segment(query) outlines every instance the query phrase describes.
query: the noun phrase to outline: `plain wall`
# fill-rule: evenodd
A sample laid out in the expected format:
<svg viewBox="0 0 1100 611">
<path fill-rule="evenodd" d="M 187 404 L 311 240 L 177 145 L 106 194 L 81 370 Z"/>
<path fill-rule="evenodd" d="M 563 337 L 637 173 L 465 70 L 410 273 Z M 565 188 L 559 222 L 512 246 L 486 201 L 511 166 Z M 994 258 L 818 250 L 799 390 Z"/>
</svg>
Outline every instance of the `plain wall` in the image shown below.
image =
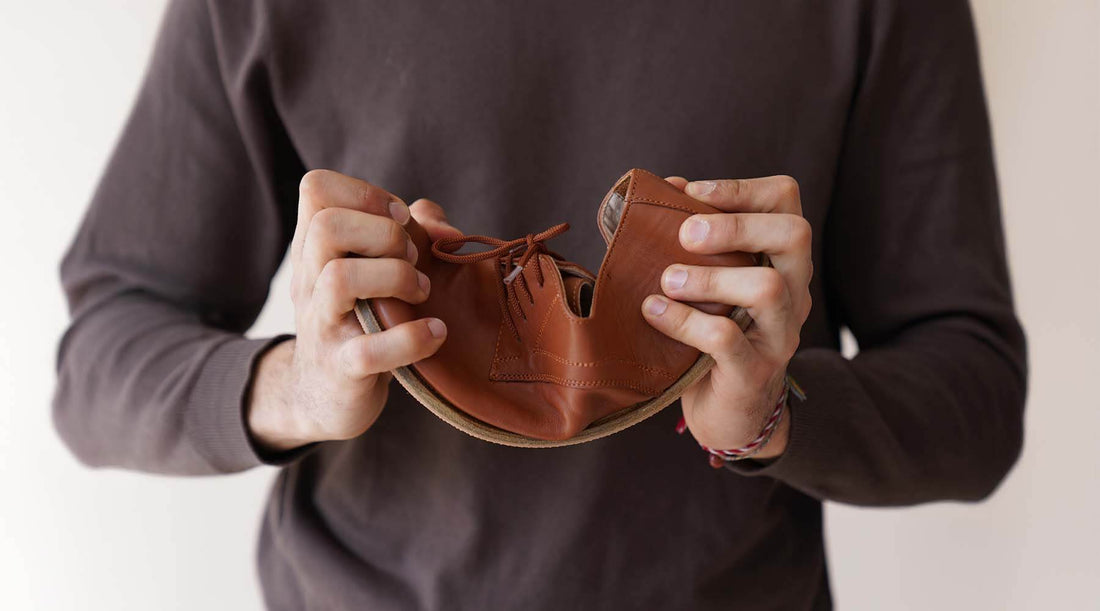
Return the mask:
<svg viewBox="0 0 1100 611">
<path fill-rule="evenodd" d="M 56 272 L 59 258 L 74 231 L 128 111 L 150 49 L 164 0 L 0 2 L 0 250 L 0 568 L 0 609 L 260 609 L 253 558 L 260 513 L 274 470 L 260 469 L 236 476 L 184 479 L 84 468 L 69 455 L 52 430 L 49 413 L 56 342 L 67 320 Z M 835 599 L 841 609 L 1004 609 L 1081 608 L 1098 604 L 1094 584 L 1100 576 L 1100 490 L 1095 436 L 1100 427 L 1100 268 L 1097 264 L 1097 229 L 1100 225 L 1100 5 L 1094 0 L 976 0 L 975 7 L 993 121 L 1010 255 L 1019 309 L 1029 336 L 1032 368 L 1026 446 L 1022 460 L 996 495 L 982 504 L 939 503 L 910 509 L 874 510 L 828 505 L 827 532 Z M 292 329 L 286 273 L 279 273 L 268 307 L 251 334 L 261 336 Z"/>
</svg>

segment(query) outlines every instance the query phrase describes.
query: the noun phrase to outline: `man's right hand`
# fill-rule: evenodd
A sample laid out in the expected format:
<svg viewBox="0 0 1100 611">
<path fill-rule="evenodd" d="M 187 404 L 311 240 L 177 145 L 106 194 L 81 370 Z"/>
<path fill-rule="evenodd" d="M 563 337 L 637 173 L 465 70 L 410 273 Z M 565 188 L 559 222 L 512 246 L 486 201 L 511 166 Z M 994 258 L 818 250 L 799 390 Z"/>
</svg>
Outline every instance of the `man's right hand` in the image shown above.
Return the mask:
<svg viewBox="0 0 1100 611">
<path fill-rule="evenodd" d="M 260 358 L 250 391 L 247 420 L 253 439 L 268 451 L 284 451 L 316 441 L 347 439 L 360 435 L 372 425 L 386 403 L 391 370 L 433 355 L 445 339 L 447 330 L 442 320 L 432 318 L 410 321 L 379 333 L 365 335 L 353 312 L 357 299 L 393 297 L 412 303 L 424 302 L 430 290 L 428 278 L 413 267 L 418 254 L 403 227 L 413 215 L 433 239 L 461 233 L 449 225 L 441 208 L 429 200 L 419 200 L 411 207 L 381 188 L 332 171 L 313 170 L 301 180 L 298 219 L 291 247 L 292 276 L 291 297 L 295 310 L 297 337 L 272 348 Z"/>
</svg>

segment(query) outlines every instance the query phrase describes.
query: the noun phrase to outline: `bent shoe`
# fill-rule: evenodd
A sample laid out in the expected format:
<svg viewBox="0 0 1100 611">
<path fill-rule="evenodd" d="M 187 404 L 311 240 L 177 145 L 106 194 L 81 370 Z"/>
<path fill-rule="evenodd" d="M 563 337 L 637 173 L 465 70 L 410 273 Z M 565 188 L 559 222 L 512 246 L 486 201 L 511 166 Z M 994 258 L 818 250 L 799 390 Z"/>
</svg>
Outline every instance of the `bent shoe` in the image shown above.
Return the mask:
<svg viewBox="0 0 1100 611">
<path fill-rule="evenodd" d="M 394 371 L 395 377 L 413 396 L 443 420 L 474 437 L 511 446 L 544 447 L 582 443 L 618 432 L 662 410 L 713 366 L 712 358 L 653 329 L 642 316 L 641 303 L 648 295 L 661 293 L 660 277 L 669 264 L 736 266 L 768 264 L 766 256 L 741 253 L 707 256 L 686 252 L 678 242 L 679 225 L 691 214 L 718 212 L 649 172 L 635 169 L 624 175 L 604 198 L 596 218 L 608 248 L 597 275 L 547 249 L 545 242 L 569 229 L 566 224 L 510 241 L 474 235 L 430 241 L 424 230 L 411 219 L 406 228 L 421 254 L 416 267 L 430 278 L 432 288 L 427 302 L 413 305 L 393 298 L 359 300 L 355 311 L 366 332 L 376 332 L 422 317 L 438 317 L 447 324 L 448 337 L 436 355 Z M 744 330 L 752 321 L 742 309 L 725 306 L 716 312 L 733 317 Z M 468 242 L 488 246 L 487 250 L 461 254 L 457 251 Z"/>
</svg>

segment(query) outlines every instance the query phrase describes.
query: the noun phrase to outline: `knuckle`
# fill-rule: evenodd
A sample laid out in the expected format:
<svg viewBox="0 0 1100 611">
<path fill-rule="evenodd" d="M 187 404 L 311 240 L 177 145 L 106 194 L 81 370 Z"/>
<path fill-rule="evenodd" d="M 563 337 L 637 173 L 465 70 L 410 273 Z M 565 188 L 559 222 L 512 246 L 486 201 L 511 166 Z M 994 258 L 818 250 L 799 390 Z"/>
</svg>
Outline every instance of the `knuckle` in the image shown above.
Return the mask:
<svg viewBox="0 0 1100 611">
<path fill-rule="evenodd" d="M 303 175 L 299 185 L 299 192 L 301 196 L 309 198 L 315 198 L 320 196 L 325 190 L 329 177 L 333 173 L 329 170 L 319 169 L 315 169 L 307 172 Z"/>
<path fill-rule="evenodd" d="M 351 356 L 350 361 L 347 365 L 349 372 L 355 377 L 364 378 L 376 372 L 379 359 L 379 345 L 386 341 L 381 335 L 370 335 L 364 340 L 357 343 L 355 349 L 351 351 Z"/>
<path fill-rule="evenodd" d="M 357 182 L 355 188 L 355 195 L 357 200 L 365 207 L 373 203 L 379 199 L 379 193 L 380 189 L 368 183 L 362 182 Z"/>
<path fill-rule="evenodd" d="M 784 199 L 798 201 L 800 198 L 800 186 L 796 179 L 788 175 L 780 175 L 775 177 L 779 193 Z"/>
<path fill-rule="evenodd" d="M 401 247 L 399 252 L 404 253 L 404 244 L 408 239 L 404 228 L 395 221 L 387 217 L 375 217 L 380 224 L 378 227 L 378 239 L 383 246 L 394 248 Z"/>
<path fill-rule="evenodd" d="M 393 337 L 379 337 L 372 338 L 376 341 L 367 343 L 363 360 L 365 371 L 372 373 L 377 373 L 386 370 L 387 355 L 395 349 L 395 342 Z"/>
<path fill-rule="evenodd" d="M 315 239 L 319 239 L 325 242 L 332 242 L 340 231 L 342 211 L 338 208 L 325 208 L 316 213 L 310 223 L 310 233 L 314 234 Z"/>
<path fill-rule="evenodd" d="M 376 215 L 385 216 L 388 212 L 388 203 L 394 198 L 386 190 L 368 182 L 356 179 L 353 184 L 354 194 L 356 203 L 353 207 L 362 211 Z"/>
<path fill-rule="evenodd" d="M 708 352 L 714 353 L 725 349 L 733 345 L 735 338 L 735 331 L 736 325 L 730 319 L 722 317 L 711 317 L 712 321 L 706 330 L 706 341 L 708 345 Z"/>
<path fill-rule="evenodd" d="M 382 370 L 401 365 L 406 365 L 416 361 L 416 350 L 421 347 L 420 337 L 423 325 L 415 323 L 407 323 L 399 327 L 392 329 L 393 333 L 388 334 L 385 345 L 377 354 L 378 364 L 377 369 Z"/>
<path fill-rule="evenodd" d="M 788 241 L 792 246 L 802 249 L 808 249 L 812 241 L 812 228 L 809 222 L 803 217 L 796 215 L 789 215 L 788 230 Z"/>
<path fill-rule="evenodd" d="M 376 277 L 380 282 L 379 292 L 389 296 L 411 295 L 416 293 L 417 281 L 417 274 L 415 268 L 406 261 L 398 259 L 375 259 L 370 261 Z"/>
<path fill-rule="evenodd" d="M 746 231 L 745 224 L 745 219 L 741 214 L 732 213 L 721 216 L 721 222 L 723 229 L 723 239 L 730 244 L 735 244 L 742 239 Z"/>
<path fill-rule="evenodd" d="M 793 355 L 797 351 L 800 344 L 800 334 L 797 332 L 792 332 L 786 343 L 786 355 L 788 356 Z"/>
<path fill-rule="evenodd" d="M 361 352 L 356 352 L 358 356 L 354 356 L 345 357 L 345 369 L 347 377 L 356 381 L 363 380 L 374 374 Z"/>
<path fill-rule="evenodd" d="M 680 305 L 675 302 L 671 302 L 668 306 L 668 310 L 665 315 L 670 319 L 670 327 L 675 334 L 679 337 L 685 337 L 690 331 L 693 325 L 689 309 L 682 307 L 676 307 Z"/>
<path fill-rule="evenodd" d="M 708 295 L 713 295 L 717 294 L 721 287 L 720 277 L 714 268 L 703 267 L 699 267 L 689 270 L 689 282 L 695 283 L 703 294 Z"/>
<path fill-rule="evenodd" d="M 731 199 L 737 200 L 747 196 L 748 185 L 746 181 L 739 179 L 730 179 L 722 182 L 722 186 L 725 196 Z"/>
<path fill-rule="evenodd" d="M 757 298 L 760 303 L 774 303 L 779 301 L 782 296 L 785 287 L 782 277 L 779 272 L 771 268 L 761 268 L 756 285 L 756 294 Z"/>
<path fill-rule="evenodd" d="M 712 317 L 714 320 L 711 331 L 711 335 L 720 346 L 728 346 L 733 342 L 737 328 L 735 323 L 731 319 L 724 317 Z"/>
<path fill-rule="evenodd" d="M 408 295 L 415 295 L 419 293 L 418 273 L 414 266 L 406 261 L 402 260 L 396 260 L 398 267 L 398 279 L 402 289 L 402 293 Z"/>
<path fill-rule="evenodd" d="M 348 260 L 344 259 L 332 259 L 325 264 L 317 281 L 319 289 L 324 290 L 333 295 L 341 295 L 347 292 L 350 288 L 352 279 Z"/>
</svg>

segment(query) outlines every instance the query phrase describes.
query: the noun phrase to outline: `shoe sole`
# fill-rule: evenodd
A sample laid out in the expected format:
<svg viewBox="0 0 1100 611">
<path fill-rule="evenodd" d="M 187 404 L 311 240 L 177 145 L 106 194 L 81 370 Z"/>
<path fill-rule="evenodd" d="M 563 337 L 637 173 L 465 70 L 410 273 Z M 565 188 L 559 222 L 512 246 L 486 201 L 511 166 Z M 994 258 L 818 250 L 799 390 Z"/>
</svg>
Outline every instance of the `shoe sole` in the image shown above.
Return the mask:
<svg viewBox="0 0 1100 611">
<path fill-rule="evenodd" d="M 400 367 L 391 372 L 400 384 L 417 400 L 442 420 L 463 432 L 482 440 L 506 446 L 530 448 L 548 448 L 575 445 L 592 441 L 617 433 L 653 416 L 680 397 L 685 390 L 709 371 L 714 366 L 714 359 L 704 352 L 685 373 L 657 397 L 625 408 L 595 421 L 575 436 L 564 440 L 548 440 L 529 437 L 499 428 L 474 418 L 457 408 L 441 397 L 409 366 Z M 365 331 L 370 333 L 383 331 L 368 301 L 360 300 L 355 307 L 355 313 Z M 743 308 L 735 308 L 730 316 L 744 332 L 752 322 L 751 318 Z"/>
</svg>

